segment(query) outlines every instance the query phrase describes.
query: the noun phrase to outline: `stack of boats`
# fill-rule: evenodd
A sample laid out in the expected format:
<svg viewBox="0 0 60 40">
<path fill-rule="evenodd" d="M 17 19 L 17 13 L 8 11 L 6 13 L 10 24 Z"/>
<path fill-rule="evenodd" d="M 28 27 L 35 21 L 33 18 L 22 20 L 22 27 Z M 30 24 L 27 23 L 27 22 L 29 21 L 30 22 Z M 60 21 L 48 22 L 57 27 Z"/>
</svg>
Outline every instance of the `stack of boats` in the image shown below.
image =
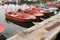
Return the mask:
<svg viewBox="0 0 60 40">
<path fill-rule="evenodd" d="M 8 6 L 10 8 L 10 10 L 9 9 L 5 10 L 5 15 L 7 19 L 13 20 L 11 20 L 16 22 L 31 22 L 36 19 L 44 18 L 47 17 L 48 18 L 52 16 L 52 14 L 55 14 L 53 12 L 59 9 L 55 7 L 48 7 L 48 6 L 37 5 L 38 6 L 31 7 L 26 4 L 17 7 L 17 8 L 13 9 L 15 7 L 11 8 Z M 13 10 L 12 10 L 13 9 Z"/>
</svg>

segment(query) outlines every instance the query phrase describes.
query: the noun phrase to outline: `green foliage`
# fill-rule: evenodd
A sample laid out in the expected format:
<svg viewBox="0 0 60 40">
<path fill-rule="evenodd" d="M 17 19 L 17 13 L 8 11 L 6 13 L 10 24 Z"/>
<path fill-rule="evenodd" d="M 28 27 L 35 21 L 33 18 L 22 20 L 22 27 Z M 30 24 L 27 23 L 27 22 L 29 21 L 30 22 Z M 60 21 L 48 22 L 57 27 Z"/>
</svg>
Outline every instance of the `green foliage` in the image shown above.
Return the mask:
<svg viewBox="0 0 60 40">
<path fill-rule="evenodd" d="M 21 1 L 21 4 L 31 4 L 29 5 L 35 4 L 39 4 L 39 2 L 27 1 Z"/>
</svg>

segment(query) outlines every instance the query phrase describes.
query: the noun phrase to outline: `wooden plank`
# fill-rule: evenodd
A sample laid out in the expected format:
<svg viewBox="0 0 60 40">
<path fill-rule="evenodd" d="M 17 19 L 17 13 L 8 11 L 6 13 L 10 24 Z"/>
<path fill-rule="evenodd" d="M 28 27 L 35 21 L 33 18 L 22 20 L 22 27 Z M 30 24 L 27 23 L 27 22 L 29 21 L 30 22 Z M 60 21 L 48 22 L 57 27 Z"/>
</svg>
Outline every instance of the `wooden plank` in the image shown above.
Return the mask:
<svg viewBox="0 0 60 40">
<path fill-rule="evenodd" d="M 52 30 L 60 25 L 60 22 L 56 22 L 56 23 L 49 27 L 45 28 L 48 32 L 49 31 Z"/>
</svg>

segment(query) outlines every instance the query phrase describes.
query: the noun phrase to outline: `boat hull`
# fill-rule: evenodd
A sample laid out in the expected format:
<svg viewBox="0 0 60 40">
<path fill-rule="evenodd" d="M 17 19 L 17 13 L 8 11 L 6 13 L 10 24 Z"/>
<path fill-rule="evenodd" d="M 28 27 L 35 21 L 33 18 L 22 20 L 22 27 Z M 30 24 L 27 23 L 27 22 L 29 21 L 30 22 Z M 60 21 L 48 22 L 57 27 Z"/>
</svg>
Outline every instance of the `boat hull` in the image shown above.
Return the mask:
<svg viewBox="0 0 60 40">
<path fill-rule="evenodd" d="M 7 19 L 17 22 L 32 22 L 34 20 L 32 19 L 21 19 L 14 17 L 7 15 L 6 14 L 6 19 Z"/>
</svg>

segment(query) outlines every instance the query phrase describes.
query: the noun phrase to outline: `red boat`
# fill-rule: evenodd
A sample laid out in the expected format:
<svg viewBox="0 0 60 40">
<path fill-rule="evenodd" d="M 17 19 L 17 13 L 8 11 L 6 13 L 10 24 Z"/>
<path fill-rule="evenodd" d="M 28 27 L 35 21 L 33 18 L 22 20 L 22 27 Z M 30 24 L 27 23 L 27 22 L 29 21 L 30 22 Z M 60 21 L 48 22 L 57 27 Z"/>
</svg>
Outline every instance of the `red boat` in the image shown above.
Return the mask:
<svg viewBox="0 0 60 40">
<path fill-rule="evenodd" d="M 53 1 L 53 4 L 52 2 L 48 2 L 47 4 L 46 2 L 46 6 L 49 6 L 58 8 L 60 11 L 60 4 L 56 4 L 58 3 L 58 1 L 55 5 Z"/>
<path fill-rule="evenodd" d="M 25 13 L 33 15 L 37 17 L 38 18 L 40 18 L 44 16 L 45 15 L 38 11 L 43 9 L 34 8 L 30 8 L 23 11 L 25 12 Z"/>
<path fill-rule="evenodd" d="M 5 30 L 5 26 L 1 24 L 0 25 L 0 33 L 1 33 Z"/>
<path fill-rule="evenodd" d="M 57 7 L 60 11 L 60 4 L 58 4 L 56 5 L 54 6 Z"/>
<path fill-rule="evenodd" d="M 42 14 L 42 13 L 45 14 L 51 14 L 53 11 L 54 13 L 54 11 L 42 8 L 31 8 L 33 12 L 33 9 L 35 13 L 36 12 Z"/>
<path fill-rule="evenodd" d="M 26 8 L 25 13 L 31 14 L 37 17 L 38 18 L 40 18 L 47 15 L 50 16 L 50 13 L 51 15 L 53 11 L 44 9 L 42 8 L 29 8 L 31 9 L 27 9 Z"/>
<path fill-rule="evenodd" d="M 13 21 L 20 22 L 31 22 L 35 19 L 37 18 L 35 16 L 23 13 L 17 12 L 16 13 L 12 12 L 12 14 L 9 14 L 9 12 L 5 11 L 5 15 L 7 19 L 9 19 Z"/>
<path fill-rule="evenodd" d="M 46 9 L 44 10 L 39 11 L 43 13 L 45 14 L 48 14 L 54 12 L 51 10 Z"/>
<path fill-rule="evenodd" d="M 49 18 L 54 15 L 54 11 L 50 10 L 41 10 L 40 13 L 41 11 L 44 15 L 44 18 Z"/>
</svg>

